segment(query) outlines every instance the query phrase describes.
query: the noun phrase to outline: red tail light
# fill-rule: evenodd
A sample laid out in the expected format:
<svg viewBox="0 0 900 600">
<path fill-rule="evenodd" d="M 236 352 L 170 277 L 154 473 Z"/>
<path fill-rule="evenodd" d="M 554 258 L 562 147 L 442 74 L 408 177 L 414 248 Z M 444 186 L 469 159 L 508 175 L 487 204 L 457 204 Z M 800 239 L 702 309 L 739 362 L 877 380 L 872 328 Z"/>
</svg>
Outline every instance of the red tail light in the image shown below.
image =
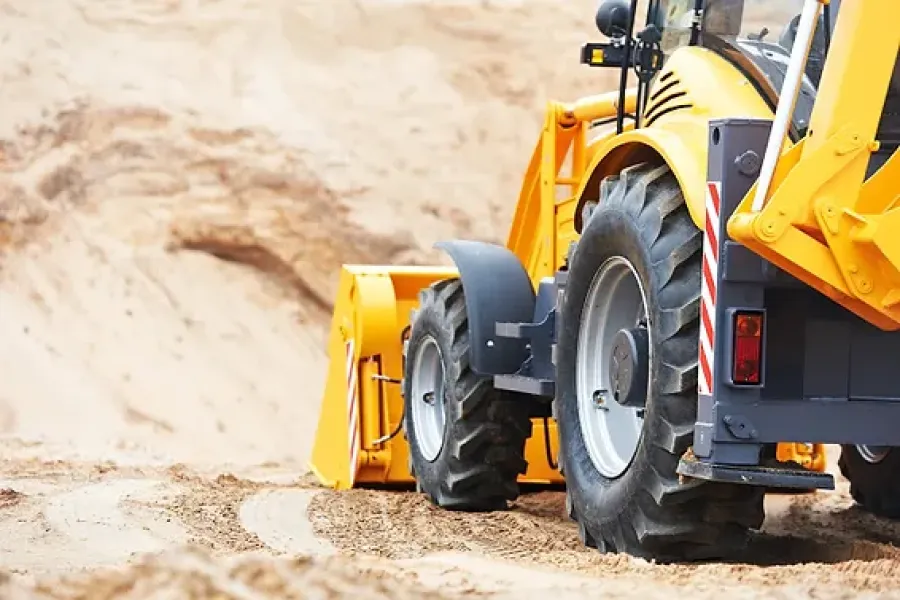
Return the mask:
<svg viewBox="0 0 900 600">
<path fill-rule="evenodd" d="M 759 385 L 761 381 L 761 369 L 763 318 L 762 313 L 752 312 L 736 312 L 734 318 L 734 340 L 732 374 L 732 379 L 735 384 L 744 385 Z"/>
</svg>

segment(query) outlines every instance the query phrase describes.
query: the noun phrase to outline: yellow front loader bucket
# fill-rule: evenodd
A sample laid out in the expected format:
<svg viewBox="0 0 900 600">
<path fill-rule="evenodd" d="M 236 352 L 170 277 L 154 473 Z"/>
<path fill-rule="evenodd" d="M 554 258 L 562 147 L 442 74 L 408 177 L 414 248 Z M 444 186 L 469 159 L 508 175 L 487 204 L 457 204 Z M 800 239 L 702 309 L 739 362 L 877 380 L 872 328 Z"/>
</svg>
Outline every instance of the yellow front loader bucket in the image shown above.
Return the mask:
<svg viewBox="0 0 900 600">
<path fill-rule="evenodd" d="M 344 265 L 342 269 L 328 344 L 329 368 L 310 467 L 323 484 L 336 489 L 347 489 L 363 485 L 414 483 L 408 467 L 408 446 L 401 429 L 403 402 L 399 383 L 403 370 L 403 339 L 411 311 L 417 304 L 419 291 L 438 280 L 459 275 L 454 268 Z M 555 461 L 557 454 L 557 436 L 555 422 L 548 420 L 549 435 L 545 436 L 543 419 L 535 419 L 533 433 L 526 445 L 527 472 L 519 478 L 521 483 L 558 484 L 564 480 L 548 459 L 548 438 L 550 456 Z"/>
</svg>

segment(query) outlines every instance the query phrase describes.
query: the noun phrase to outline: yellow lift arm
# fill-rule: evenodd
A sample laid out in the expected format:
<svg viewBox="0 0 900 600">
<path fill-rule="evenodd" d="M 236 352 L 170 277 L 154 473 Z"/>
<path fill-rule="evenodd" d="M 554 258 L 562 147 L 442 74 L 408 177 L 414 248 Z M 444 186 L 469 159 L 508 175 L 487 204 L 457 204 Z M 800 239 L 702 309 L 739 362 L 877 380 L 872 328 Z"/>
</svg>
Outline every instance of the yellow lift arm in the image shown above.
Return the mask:
<svg viewBox="0 0 900 600">
<path fill-rule="evenodd" d="M 782 153 L 778 151 L 785 134 L 779 126 L 786 120 L 777 113 L 762 173 L 728 223 L 728 233 L 737 241 L 882 330 L 900 330 L 900 157 L 896 151 L 870 179 L 865 177 L 872 153 L 880 147 L 876 135 L 890 83 L 898 62 L 900 4 L 895 0 L 844 1 L 827 57 L 806 137 Z M 791 61 L 803 66 L 809 48 L 797 43 Z M 778 110 L 788 116 L 792 104 L 783 101 Z M 811 3 L 809 19 L 817 18 L 818 3 Z"/>
</svg>

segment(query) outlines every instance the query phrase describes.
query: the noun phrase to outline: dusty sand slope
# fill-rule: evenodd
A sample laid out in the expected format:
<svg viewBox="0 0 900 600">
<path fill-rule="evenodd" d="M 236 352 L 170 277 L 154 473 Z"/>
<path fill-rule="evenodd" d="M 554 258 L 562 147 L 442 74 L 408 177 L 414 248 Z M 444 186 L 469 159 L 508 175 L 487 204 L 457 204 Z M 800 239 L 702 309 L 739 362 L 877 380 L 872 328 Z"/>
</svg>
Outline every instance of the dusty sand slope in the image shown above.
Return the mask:
<svg viewBox="0 0 900 600">
<path fill-rule="evenodd" d="M 555 493 L 524 497 L 510 513 L 490 515 L 457 515 L 434 510 L 414 494 L 322 491 L 304 471 L 326 362 L 321 349 L 340 262 L 415 262 L 437 259 L 429 244 L 452 235 L 502 240 L 547 97 L 571 98 L 604 87 L 599 74 L 576 65 L 577 45 L 591 36 L 593 2 L 455 2 L 441 7 L 375 0 L 313 2 L 229 0 L 0 0 L 0 115 L 0 359 L 6 367 L 0 389 L 0 584 L 6 597 L 112 598 L 187 597 L 546 597 L 581 598 L 602 593 L 628 597 L 777 595 L 842 597 L 857 589 L 874 596 L 897 580 L 897 528 L 853 512 L 845 490 L 811 498 L 773 499 L 766 533 L 755 542 L 747 560 L 784 566 L 715 565 L 661 568 L 625 557 L 604 557 L 582 549 Z"/>
<path fill-rule="evenodd" d="M 303 459 L 323 375 L 321 341 L 340 262 L 425 261 L 434 240 L 459 233 L 502 240 L 513 206 L 519 172 L 528 159 L 544 100 L 552 93 L 572 97 L 595 78 L 570 58 L 591 24 L 576 4 L 551 17 L 559 24 L 551 38 L 529 10 L 507 2 L 495 8 L 395 6 L 355 2 L 85 2 L 50 1 L 41 3 L 3 2 L 3 54 L 14 58 L 0 65 L 3 87 L 3 235 L 19 245 L 3 261 L 4 358 L 27 357 L 0 394 L 0 421 L 20 435 L 44 435 L 95 455 L 114 445 L 150 448 L 180 460 L 249 461 Z M 184 247 L 257 268 L 257 273 L 189 252 L 165 251 Z M 504 55 L 517 48 L 517 65 Z"/>
<path fill-rule="evenodd" d="M 290 461 L 303 456 L 311 425 L 308 402 L 298 392 L 320 386 L 323 329 L 327 324 L 333 272 L 343 258 L 370 256 L 387 261 L 405 247 L 396 241 L 375 238 L 348 223 L 348 213 L 298 155 L 263 132 L 193 128 L 190 120 L 153 109 L 84 106 L 63 112 L 46 126 L 23 132 L 22 142 L 7 144 L 7 188 L 15 203 L 12 217 L 43 221 L 30 232 L 12 231 L 25 240 L 3 263 L 4 360 L 22 365 L 11 372 L 2 390 L 7 426 L 19 434 L 69 442 L 80 452 L 102 457 L 111 448 L 164 451 L 174 460 L 225 462 Z"/>
</svg>

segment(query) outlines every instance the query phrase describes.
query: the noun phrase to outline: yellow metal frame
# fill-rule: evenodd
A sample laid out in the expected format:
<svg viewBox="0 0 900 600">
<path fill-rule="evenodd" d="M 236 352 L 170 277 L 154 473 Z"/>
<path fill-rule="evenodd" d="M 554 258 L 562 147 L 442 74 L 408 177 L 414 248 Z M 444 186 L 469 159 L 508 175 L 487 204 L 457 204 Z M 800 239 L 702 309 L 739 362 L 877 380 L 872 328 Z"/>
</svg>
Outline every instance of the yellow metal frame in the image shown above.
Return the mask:
<svg viewBox="0 0 900 600">
<path fill-rule="evenodd" d="M 409 447 L 402 433 L 384 441 L 380 440 L 399 430 L 403 412 L 403 401 L 399 384 L 384 378 L 399 380 L 403 371 L 403 333 L 409 323 L 410 312 L 417 306 L 418 292 L 436 281 L 459 275 L 454 268 L 344 265 L 342 269 L 328 343 L 329 368 L 310 465 L 314 473 L 323 484 L 338 489 L 347 489 L 363 484 L 408 484 L 414 481 L 408 469 Z M 519 478 L 522 483 L 541 484 L 562 483 L 562 476 L 548 464 L 543 419 L 535 419 L 533 433 L 526 444 L 527 472 Z M 557 455 L 556 424 L 550 420 L 550 451 L 554 461 Z"/>
<path fill-rule="evenodd" d="M 737 115 L 768 119 L 773 117 L 772 110 L 744 75 L 724 58 L 705 48 L 685 47 L 672 54 L 660 75 L 671 74 L 668 83 L 678 82 L 668 93 L 684 91 L 683 101 L 690 104 L 690 109 L 674 111 L 659 118 L 651 126 L 634 129 L 628 120 L 622 134 L 616 135 L 614 127 L 588 142 L 591 122 L 615 117 L 618 91 L 582 98 L 574 103 L 548 102 L 540 135 L 526 170 L 506 245 L 521 259 L 536 288 L 542 278 L 551 276 L 564 263 L 569 244 L 577 239 L 577 216 L 585 201 L 596 201 L 601 180 L 633 164 L 650 161 L 668 164 L 681 185 L 689 210 L 696 225 L 701 228 L 704 222 L 709 120 Z M 626 94 L 626 113 L 635 111 L 636 90 L 629 89 Z M 560 173 L 566 162 L 568 172 Z"/>
</svg>

